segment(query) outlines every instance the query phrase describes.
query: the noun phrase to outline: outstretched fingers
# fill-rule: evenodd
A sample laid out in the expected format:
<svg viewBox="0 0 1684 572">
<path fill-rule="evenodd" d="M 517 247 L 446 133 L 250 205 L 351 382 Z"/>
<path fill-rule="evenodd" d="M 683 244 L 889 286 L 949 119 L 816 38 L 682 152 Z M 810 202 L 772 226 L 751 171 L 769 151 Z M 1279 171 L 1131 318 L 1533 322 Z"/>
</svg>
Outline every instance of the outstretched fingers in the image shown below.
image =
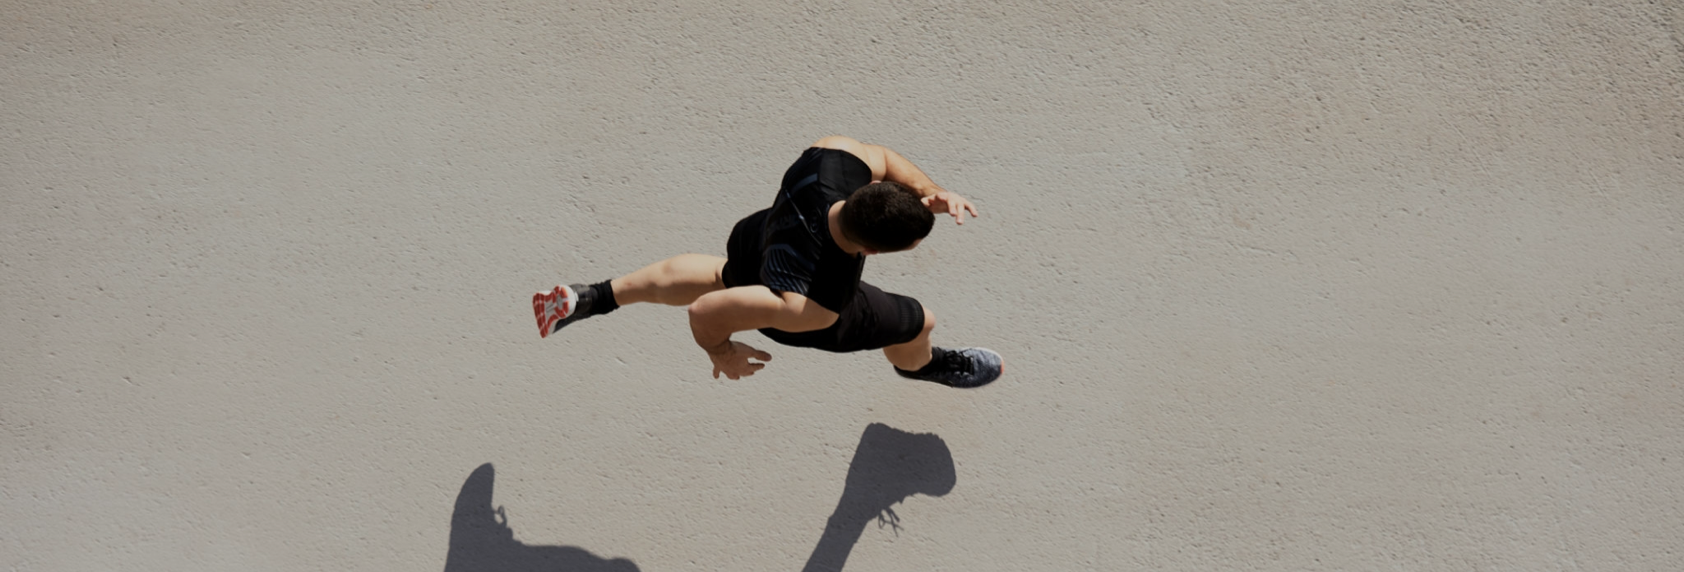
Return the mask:
<svg viewBox="0 0 1684 572">
<path fill-rule="evenodd" d="M 952 216 L 957 224 L 964 224 L 964 214 L 968 213 L 974 218 L 980 216 L 979 212 L 971 202 L 959 195 L 948 191 L 941 191 L 935 194 L 921 198 L 921 202 L 928 208 L 937 213 L 944 212 Z"/>
<path fill-rule="evenodd" d="M 971 202 L 964 198 L 955 196 L 949 203 L 950 207 L 950 213 L 959 224 L 963 224 L 964 220 L 962 213 L 967 212 L 974 218 L 980 214 Z"/>
<path fill-rule="evenodd" d="M 751 363 L 745 363 L 741 368 L 732 368 L 736 371 L 728 371 L 724 372 L 726 376 L 729 380 L 738 380 L 744 377 L 752 376 L 756 372 L 765 367 L 762 363 Z M 718 378 L 720 371 L 716 368 L 714 378 Z"/>
<path fill-rule="evenodd" d="M 709 353 L 713 363 L 713 378 L 717 379 L 722 375 L 731 380 L 735 380 L 752 375 L 765 367 L 765 363 L 758 363 L 750 360 L 759 360 L 763 362 L 771 359 L 771 354 L 739 342 L 732 342 L 730 353 L 719 355 Z"/>
</svg>

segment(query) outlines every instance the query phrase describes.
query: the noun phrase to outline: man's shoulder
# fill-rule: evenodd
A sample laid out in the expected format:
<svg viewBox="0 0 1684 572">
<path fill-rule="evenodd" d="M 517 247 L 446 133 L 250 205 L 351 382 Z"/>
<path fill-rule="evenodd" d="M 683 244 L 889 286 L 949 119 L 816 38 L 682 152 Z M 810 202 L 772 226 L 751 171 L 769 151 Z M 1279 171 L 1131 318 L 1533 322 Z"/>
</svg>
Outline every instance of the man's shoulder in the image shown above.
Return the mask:
<svg viewBox="0 0 1684 572">
<path fill-rule="evenodd" d="M 841 151 L 848 156 L 858 160 L 860 164 L 865 166 L 868 172 L 875 178 L 876 174 L 883 172 L 885 163 L 884 150 L 881 146 L 868 144 L 846 136 L 832 135 L 820 139 L 813 144 L 812 148 L 830 149 Z"/>
</svg>

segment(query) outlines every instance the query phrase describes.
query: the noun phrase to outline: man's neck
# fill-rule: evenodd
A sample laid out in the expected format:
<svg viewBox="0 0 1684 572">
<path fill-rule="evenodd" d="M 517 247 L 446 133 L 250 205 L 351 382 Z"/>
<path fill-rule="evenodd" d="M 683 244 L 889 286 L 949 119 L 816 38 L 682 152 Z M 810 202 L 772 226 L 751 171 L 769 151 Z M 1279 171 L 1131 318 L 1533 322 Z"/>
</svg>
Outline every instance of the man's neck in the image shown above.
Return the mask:
<svg viewBox="0 0 1684 572">
<path fill-rule="evenodd" d="M 832 205 L 827 214 L 828 228 L 831 237 L 840 249 L 849 254 L 857 256 L 863 252 L 864 248 L 847 239 L 841 231 L 840 214 L 844 201 L 838 201 Z"/>
</svg>

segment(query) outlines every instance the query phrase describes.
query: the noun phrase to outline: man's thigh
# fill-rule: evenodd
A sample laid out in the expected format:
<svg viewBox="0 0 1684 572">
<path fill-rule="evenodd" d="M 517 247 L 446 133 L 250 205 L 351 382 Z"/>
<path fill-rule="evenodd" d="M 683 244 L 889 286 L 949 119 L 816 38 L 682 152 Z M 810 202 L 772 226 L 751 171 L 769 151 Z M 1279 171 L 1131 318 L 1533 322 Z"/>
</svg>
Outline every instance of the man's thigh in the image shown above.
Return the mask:
<svg viewBox="0 0 1684 572">
<path fill-rule="evenodd" d="M 859 313 L 848 326 L 851 331 L 845 332 L 842 337 L 846 345 L 855 349 L 850 351 L 877 349 L 908 342 L 918 337 L 922 332 L 925 321 L 925 311 L 920 302 L 910 297 L 884 291 L 870 283 L 861 282 L 855 301 L 850 309 L 858 308 Z"/>
<path fill-rule="evenodd" d="M 878 349 L 911 341 L 921 334 L 925 317 L 922 305 L 914 298 L 886 292 L 868 283 L 861 282 L 853 302 L 840 313 L 837 322 L 829 328 L 810 332 L 791 333 L 767 329 L 760 332 L 780 344 L 842 353 Z"/>
<path fill-rule="evenodd" d="M 761 283 L 760 272 L 762 261 L 762 237 L 766 219 L 770 209 L 766 209 L 752 214 L 739 221 L 734 227 L 727 242 L 727 260 L 721 271 L 721 279 L 727 288 Z"/>
</svg>

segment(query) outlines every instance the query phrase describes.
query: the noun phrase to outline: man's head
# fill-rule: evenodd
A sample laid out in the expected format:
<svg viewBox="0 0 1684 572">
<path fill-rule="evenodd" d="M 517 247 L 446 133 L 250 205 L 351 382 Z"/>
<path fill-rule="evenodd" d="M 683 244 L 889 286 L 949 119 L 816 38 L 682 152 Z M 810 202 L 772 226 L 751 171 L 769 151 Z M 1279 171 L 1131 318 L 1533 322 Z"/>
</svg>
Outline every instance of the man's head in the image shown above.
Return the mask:
<svg viewBox="0 0 1684 572">
<path fill-rule="evenodd" d="M 902 251 L 912 248 L 920 240 L 928 235 L 934 225 L 934 216 L 915 194 L 905 187 L 894 182 L 879 182 L 867 185 L 854 192 L 843 204 L 839 215 L 840 229 L 843 236 L 868 251 L 878 253 Z"/>
</svg>

